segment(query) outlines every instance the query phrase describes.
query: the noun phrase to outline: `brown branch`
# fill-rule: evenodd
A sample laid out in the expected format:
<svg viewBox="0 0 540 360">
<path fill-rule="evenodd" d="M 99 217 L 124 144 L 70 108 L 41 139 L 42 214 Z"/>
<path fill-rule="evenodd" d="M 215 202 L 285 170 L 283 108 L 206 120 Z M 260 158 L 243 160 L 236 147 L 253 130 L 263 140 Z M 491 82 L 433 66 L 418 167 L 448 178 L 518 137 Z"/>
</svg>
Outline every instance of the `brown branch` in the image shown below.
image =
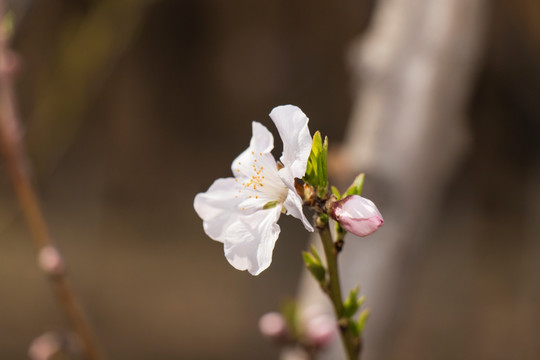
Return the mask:
<svg viewBox="0 0 540 360">
<path fill-rule="evenodd" d="M 28 172 L 25 161 L 25 153 L 22 146 L 15 103 L 15 95 L 13 89 L 13 78 L 17 65 L 17 60 L 15 55 L 7 46 L 6 34 L 0 28 L 0 146 L 8 172 L 12 180 L 15 192 L 27 223 L 31 231 L 33 240 L 38 253 L 38 258 L 42 269 L 48 278 L 57 301 L 63 312 L 72 330 L 77 336 L 84 354 L 91 360 L 98 360 L 103 359 L 96 341 L 88 324 L 81 307 L 70 285 L 67 280 L 62 260 L 52 243 L 46 222 Z M 0 0 L 0 24 L 4 17 L 2 0 Z"/>
</svg>

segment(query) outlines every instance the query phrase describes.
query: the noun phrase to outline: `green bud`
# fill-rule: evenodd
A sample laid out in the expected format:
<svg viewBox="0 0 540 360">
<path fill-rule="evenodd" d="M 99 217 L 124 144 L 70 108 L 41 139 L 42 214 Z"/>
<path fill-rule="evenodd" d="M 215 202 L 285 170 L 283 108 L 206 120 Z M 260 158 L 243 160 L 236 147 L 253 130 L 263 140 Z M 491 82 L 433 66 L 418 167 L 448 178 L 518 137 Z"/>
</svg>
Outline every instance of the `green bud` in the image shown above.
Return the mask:
<svg viewBox="0 0 540 360">
<path fill-rule="evenodd" d="M 320 283 L 325 282 L 326 270 L 320 262 L 319 258 L 308 252 L 303 252 L 303 258 L 307 268 L 315 279 Z"/>
<path fill-rule="evenodd" d="M 361 296 L 357 301 L 358 305 L 358 307 L 361 307 L 364 303 L 366 299 L 365 296 Z"/>
<path fill-rule="evenodd" d="M 370 314 L 370 313 L 369 309 L 364 309 L 360 314 L 358 318 L 358 320 L 356 324 L 358 333 L 361 334 L 363 331 L 368 318 Z"/>
<path fill-rule="evenodd" d="M 319 197 L 325 197 L 328 191 L 327 168 L 327 158 L 328 140 L 326 136 L 323 144 L 321 133 L 317 131 L 313 136 L 312 149 L 308 161 L 305 175 L 303 179 L 304 181 L 315 188 Z"/>
<path fill-rule="evenodd" d="M 358 299 L 357 299 L 359 288 L 357 285 L 355 288 L 351 290 L 343 305 L 344 306 L 343 315 L 345 317 L 349 318 L 353 316 L 356 312 L 358 309 L 360 305 Z"/>
</svg>

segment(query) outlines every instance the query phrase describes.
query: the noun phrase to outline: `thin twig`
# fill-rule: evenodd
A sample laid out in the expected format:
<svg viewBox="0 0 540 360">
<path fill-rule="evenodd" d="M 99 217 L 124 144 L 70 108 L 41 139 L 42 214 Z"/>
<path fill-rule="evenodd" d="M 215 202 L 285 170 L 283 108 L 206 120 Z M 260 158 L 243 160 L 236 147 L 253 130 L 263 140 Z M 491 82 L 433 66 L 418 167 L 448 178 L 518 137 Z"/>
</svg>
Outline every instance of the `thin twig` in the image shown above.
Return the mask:
<svg viewBox="0 0 540 360">
<path fill-rule="evenodd" d="M 323 245 L 327 265 L 327 269 L 329 277 L 327 287 L 327 293 L 334 307 L 340 330 L 341 337 L 349 360 L 357 360 L 359 355 L 359 339 L 352 334 L 347 318 L 343 318 L 344 308 L 339 277 L 337 258 L 338 253 L 330 232 L 328 221 L 326 221 L 318 228 L 320 237 Z"/>
<path fill-rule="evenodd" d="M 25 153 L 20 140 L 19 123 L 17 117 L 13 87 L 13 75 L 16 65 L 15 55 L 7 47 L 5 35 L 0 28 L 0 147 L 20 205 L 27 223 L 31 231 L 35 247 L 39 256 L 44 250 L 53 248 L 46 222 L 28 172 L 25 161 Z M 103 359 L 99 348 L 77 299 L 65 275 L 64 267 L 57 267 L 50 271 L 44 270 L 47 274 L 55 296 L 73 332 L 77 335 L 82 347 L 83 354 L 90 360 L 99 360 Z M 0 23 L 4 19 L 3 4 L 0 0 Z"/>
</svg>

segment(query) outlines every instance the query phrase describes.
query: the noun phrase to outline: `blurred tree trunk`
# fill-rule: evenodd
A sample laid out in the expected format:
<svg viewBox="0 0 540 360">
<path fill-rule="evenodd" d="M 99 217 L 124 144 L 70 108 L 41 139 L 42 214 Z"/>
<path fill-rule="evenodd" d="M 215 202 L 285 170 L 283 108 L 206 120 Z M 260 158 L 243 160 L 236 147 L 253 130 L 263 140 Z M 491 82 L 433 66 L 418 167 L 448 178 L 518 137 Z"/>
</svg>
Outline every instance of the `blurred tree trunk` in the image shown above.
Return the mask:
<svg viewBox="0 0 540 360">
<path fill-rule="evenodd" d="M 372 312 L 365 334 L 363 359 L 385 359 L 394 339 L 395 319 L 399 309 L 400 297 L 406 283 L 407 273 L 415 254 L 427 240 L 425 233 L 433 219 L 439 204 L 441 194 L 467 149 L 468 134 L 464 124 L 466 106 L 469 99 L 482 46 L 487 3 L 483 0 L 386 0 L 378 3 L 371 26 L 363 37 L 352 47 L 351 58 L 357 85 L 350 123 L 342 150 L 333 159 L 335 180 L 343 190 L 358 172 L 367 172 L 364 195 L 378 204 L 385 219 L 385 226 L 371 238 L 359 239 L 348 238 L 342 256 L 344 289 L 350 289 L 358 282 Z M 301 302 L 305 305 L 327 303 L 315 282 L 305 274 L 300 291 Z M 328 359 L 344 358 L 337 342 L 328 355 Z"/>
</svg>

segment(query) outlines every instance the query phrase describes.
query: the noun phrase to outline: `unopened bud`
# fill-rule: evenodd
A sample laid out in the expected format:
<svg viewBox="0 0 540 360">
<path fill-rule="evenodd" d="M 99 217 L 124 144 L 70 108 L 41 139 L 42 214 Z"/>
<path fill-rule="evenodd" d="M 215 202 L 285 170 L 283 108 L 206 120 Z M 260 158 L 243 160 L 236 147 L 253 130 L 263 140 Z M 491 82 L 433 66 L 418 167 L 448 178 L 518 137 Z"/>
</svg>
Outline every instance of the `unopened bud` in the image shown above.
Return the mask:
<svg viewBox="0 0 540 360">
<path fill-rule="evenodd" d="M 334 203 L 332 211 L 330 213 L 333 218 L 340 223 L 343 229 L 353 234 L 361 237 L 370 235 L 376 231 L 383 225 L 384 221 L 379 211 L 373 202 L 358 195 L 350 195 L 341 200 Z"/>
<path fill-rule="evenodd" d="M 54 246 L 48 245 L 42 248 L 39 252 L 38 257 L 38 262 L 41 269 L 48 275 L 57 276 L 63 274 L 65 270 L 65 266 L 62 258 L 60 254 Z"/>
<path fill-rule="evenodd" d="M 50 360 L 57 353 L 61 350 L 61 342 L 59 338 L 56 334 L 48 332 L 34 339 L 30 345 L 28 352 L 28 355 L 31 360 Z"/>
<path fill-rule="evenodd" d="M 333 339 L 336 333 L 337 327 L 335 320 L 331 316 L 324 314 L 320 314 L 306 321 L 305 334 L 309 342 L 314 346 L 318 348 L 322 348 L 327 346 Z"/>
<path fill-rule="evenodd" d="M 281 314 L 276 312 L 271 312 L 262 316 L 259 321 L 259 328 L 261 333 L 266 337 L 273 340 L 280 341 L 286 338 L 287 334 L 287 328 L 285 320 Z"/>
</svg>

